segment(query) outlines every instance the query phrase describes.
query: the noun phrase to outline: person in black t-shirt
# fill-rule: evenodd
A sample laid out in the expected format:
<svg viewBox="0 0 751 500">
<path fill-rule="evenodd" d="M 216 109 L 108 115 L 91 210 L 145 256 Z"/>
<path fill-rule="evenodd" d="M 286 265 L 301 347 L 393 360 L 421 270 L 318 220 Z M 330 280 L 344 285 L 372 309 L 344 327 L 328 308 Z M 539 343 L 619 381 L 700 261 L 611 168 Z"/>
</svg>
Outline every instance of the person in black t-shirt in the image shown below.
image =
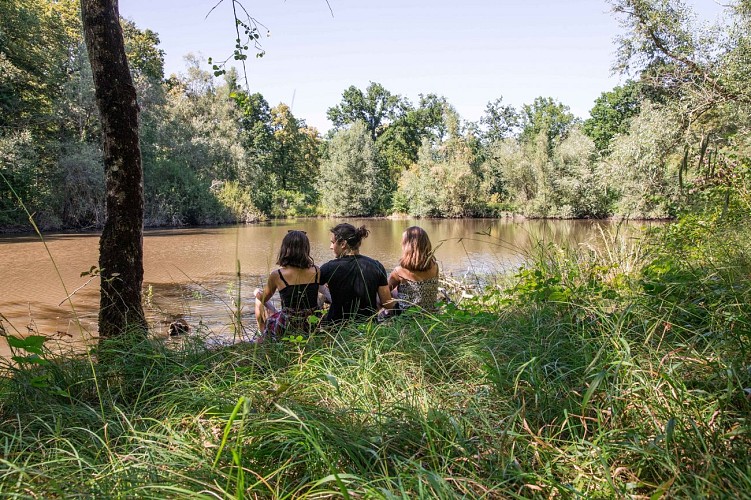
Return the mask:
<svg viewBox="0 0 751 500">
<path fill-rule="evenodd" d="M 379 261 L 360 254 L 359 249 L 362 239 L 368 236 L 369 232 L 364 226 L 357 228 L 350 224 L 344 223 L 331 228 L 331 248 L 337 258 L 322 265 L 320 271 L 320 284 L 328 286 L 331 298 L 331 304 L 326 315 L 323 319 L 324 324 L 353 319 L 366 319 L 376 314 L 382 304 L 386 309 L 391 309 L 395 303 L 390 294 L 388 284 L 388 276 L 383 265 Z"/>
</svg>

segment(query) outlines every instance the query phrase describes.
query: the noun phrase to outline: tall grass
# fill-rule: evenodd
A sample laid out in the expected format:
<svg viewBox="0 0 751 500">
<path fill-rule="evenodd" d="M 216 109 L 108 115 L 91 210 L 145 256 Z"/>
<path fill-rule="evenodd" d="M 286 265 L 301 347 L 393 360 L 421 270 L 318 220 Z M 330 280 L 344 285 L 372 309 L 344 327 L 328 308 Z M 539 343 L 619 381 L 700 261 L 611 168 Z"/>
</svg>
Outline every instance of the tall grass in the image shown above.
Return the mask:
<svg viewBox="0 0 751 500">
<path fill-rule="evenodd" d="M 352 325 L 315 334 L 308 340 L 208 349 L 197 337 L 173 349 L 151 340 L 120 339 L 100 345 L 110 362 L 91 367 L 86 359 L 44 357 L 51 362 L 19 368 L 0 382 L 0 447 L 0 495 L 11 497 L 233 498 L 352 497 L 396 498 L 619 497 L 751 497 L 749 403 L 743 389 L 751 386 L 749 350 L 749 239 L 715 226 L 698 229 L 687 219 L 683 232 L 671 228 L 648 245 L 609 234 L 606 248 L 569 250 L 541 245 L 525 269 L 438 313 L 409 312 L 383 324 Z M 684 237 L 694 230 L 703 232 L 700 240 Z"/>
</svg>

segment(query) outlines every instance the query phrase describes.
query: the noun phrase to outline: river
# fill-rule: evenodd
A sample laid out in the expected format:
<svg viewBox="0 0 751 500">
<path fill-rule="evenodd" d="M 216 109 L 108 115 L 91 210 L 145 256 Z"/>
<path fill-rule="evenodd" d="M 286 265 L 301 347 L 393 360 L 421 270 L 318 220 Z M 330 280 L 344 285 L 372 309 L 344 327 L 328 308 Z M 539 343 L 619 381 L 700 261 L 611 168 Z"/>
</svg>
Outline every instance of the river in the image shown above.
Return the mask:
<svg viewBox="0 0 751 500">
<path fill-rule="evenodd" d="M 243 321 L 252 325 L 252 292 L 273 268 L 281 240 L 289 229 L 305 230 L 311 240 L 314 262 L 321 264 L 333 257 L 329 248 L 329 228 L 342 221 L 334 219 L 294 219 L 254 225 L 158 230 L 146 230 L 144 236 L 144 286 L 146 309 L 149 321 L 157 335 L 167 336 L 167 324 L 182 317 L 193 327 L 223 338 L 232 337 L 233 298 L 240 296 Z M 78 344 L 95 336 L 99 294 L 98 278 L 85 275 L 98 261 L 98 234 L 47 234 L 42 242 L 38 236 L 8 235 L 0 237 L 0 322 L 9 334 L 41 334 L 49 337 L 52 345 L 62 347 Z M 401 233 L 411 225 L 419 225 L 427 231 L 436 250 L 436 256 L 444 273 L 461 280 L 492 272 L 505 272 L 519 266 L 534 243 L 541 241 L 578 245 L 583 244 L 598 245 L 602 229 L 615 228 L 615 223 L 603 221 L 542 221 L 502 219 L 415 220 L 403 219 L 347 219 L 350 224 L 367 226 L 372 234 L 362 242 L 361 253 L 380 260 L 389 271 L 396 265 L 400 252 Z M 8 347 L 1 342 L 0 356 L 7 355 Z M 239 263 L 241 279 L 236 278 Z"/>
</svg>

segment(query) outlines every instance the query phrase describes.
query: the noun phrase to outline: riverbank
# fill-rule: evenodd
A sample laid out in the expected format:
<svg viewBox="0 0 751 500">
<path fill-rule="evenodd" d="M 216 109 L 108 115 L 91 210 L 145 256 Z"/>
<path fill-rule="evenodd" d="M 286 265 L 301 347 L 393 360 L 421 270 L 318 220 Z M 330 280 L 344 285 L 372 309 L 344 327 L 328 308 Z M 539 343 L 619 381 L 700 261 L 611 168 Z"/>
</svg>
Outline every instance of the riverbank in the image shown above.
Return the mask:
<svg viewBox="0 0 751 500">
<path fill-rule="evenodd" d="M 414 313 L 383 324 L 358 325 L 318 334 L 309 339 L 210 350 L 197 339 L 174 351 L 157 342 L 111 344 L 98 353 L 109 361 L 97 364 L 86 358 L 45 361 L 26 352 L 30 362 L 0 383 L 0 432 L 5 443 L 0 495 L 155 497 L 287 497 L 354 496 L 447 497 L 572 496 L 595 497 L 744 497 L 751 488 L 749 402 L 743 388 L 751 387 L 748 334 L 751 317 L 747 231 L 712 226 L 704 220 L 687 219 L 652 244 L 613 236 L 607 248 L 567 253 L 557 246 L 539 245 L 528 268 L 436 314 Z"/>
<path fill-rule="evenodd" d="M 599 219 L 590 218 L 562 217 L 529 217 L 519 213 L 504 211 L 487 217 L 460 217 L 454 218 L 432 217 L 416 217 L 403 213 L 395 213 L 383 216 L 361 217 L 313 216 L 288 217 L 259 219 L 251 222 L 234 222 L 223 224 L 184 225 L 145 225 L 144 230 L 154 231 L 161 230 L 201 229 L 231 227 L 239 225 L 260 225 L 276 223 L 282 223 L 292 220 L 348 220 L 352 219 L 373 220 L 440 220 L 485 219 L 489 220 L 504 219 L 517 221 L 532 220 L 549 220 L 553 221 L 566 220 L 601 221 L 668 222 L 675 219 L 670 218 L 645 218 L 607 217 Z M 41 233 L 66 234 L 100 234 L 102 227 L 70 228 L 62 227 L 43 227 Z M 38 236 L 33 227 L 29 226 L 12 226 L 4 227 L 0 226 L 0 235 L 17 236 Z"/>
</svg>

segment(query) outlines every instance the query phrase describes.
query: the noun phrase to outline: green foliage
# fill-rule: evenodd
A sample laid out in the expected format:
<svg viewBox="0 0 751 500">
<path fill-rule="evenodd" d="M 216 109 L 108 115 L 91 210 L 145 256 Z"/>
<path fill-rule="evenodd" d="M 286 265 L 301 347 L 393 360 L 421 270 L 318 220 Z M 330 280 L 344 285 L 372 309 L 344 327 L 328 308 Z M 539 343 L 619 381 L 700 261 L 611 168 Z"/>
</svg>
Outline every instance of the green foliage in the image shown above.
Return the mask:
<svg viewBox="0 0 751 500">
<path fill-rule="evenodd" d="M 145 208 L 145 224 L 149 226 L 176 226 L 206 224 L 214 224 L 233 221 L 217 198 L 210 192 L 210 182 L 199 178 L 193 170 L 189 168 L 177 158 L 162 160 L 149 167 L 144 173 L 144 189 L 147 202 Z M 237 205 L 230 203 L 231 209 L 238 209 Z"/>
<path fill-rule="evenodd" d="M 437 217 L 441 215 L 442 203 L 441 194 L 437 177 L 432 175 L 430 158 L 416 164 L 411 168 L 403 173 L 399 184 L 399 188 L 394 197 L 394 207 L 395 211 L 418 217 Z"/>
<path fill-rule="evenodd" d="M 387 126 L 376 142 L 379 157 L 388 170 L 391 182 L 389 190 L 393 192 L 396 188 L 399 178 L 410 166 L 418 161 L 418 154 L 423 140 L 438 141 L 443 140 L 447 132 L 446 117 L 454 112 L 445 98 L 439 97 L 434 94 L 420 95 L 418 107 L 414 108 L 405 101 L 401 102 L 404 113 Z"/>
<path fill-rule="evenodd" d="M 99 145 L 102 133 L 98 117 L 98 111 L 96 107 L 93 77 L 84 40 L 78 40 L 75 45 L 70 48 L 71 53 L 70 70 L 69 78 L 63 83 L 61 96 L 53 104 L 59 130 L 67 143 L 80 142 L 84 148 L 83 143 L 91 143 Z M 142 106 L 147 103 L 141 102 Z M 70 148 L 71 144 L 66 145 Z"/>
<path fill-rule="evenodd" d="M 547 301 L 555 301 L 559 302 L 571 300 L 571 290 L 563 285 L 562 285 L 560 276 L 546 276 L 541 269 L 523 269 L 516 275 L 517 283 L 507 292 L 516 300 L 523 304 L 532 303 L 543 303 Z"/>
<path fill-rule="evenodd" d="M 248 87 L 246 65 L 245 61 L 247 60 L 249 48 L 252 46 L 256 58 L 261 58 L 265 55 L 265 51 L 262 46 L 261 41 L 261 29 L 265 29 L 267 38 L 271 33 L 256 19 L 252 16 L 238 0 L 232 0 L 232 7 L 236 36 L 235 43 L 232 55 L 221 61 L 214 61 L 212 57 L 209 57 L 207 63 L 212 66 L 213 75 L 217 77 L 230 74 L 236 70 L 232 67 L 228 70 L 226 65 L 229 60 L 240 61 L 246 81 L 246 87 Z M 219 4 L 215 4 L 208 13 L 210 14 Z M 239 11 L 243 14 L 238 15 Z"/>
<path fill-rule="evenodd" d="M 18 227 L 26 223 L 26 217 L 24 212 L 18 204 L 18 201 L 14 193 L 32 207 L 36 207 L 39 202 L 38 193 L 33 188 L 35 183 L 36 167 L 38 159 L 30 131 L 24 131 L 20 133 L 0 135 L 0 171 L 4 179 L 0 188 L 0 226 L 7 227 Z"/>
<path fill-rule="evenodd" d="M 200 69 L 198 60 L 191 56 L 187 74 L 174 79 L 164 101 L 156 101 L 152 110 L 155 128 L 151 133 L 152 143 L 145 145 L 144 165 L 147 225 L 175 225 L 256 221 L 262 216 L 270 187 L 251 190 L 251 186 L 263 186 L 263 163 L 256 160 L 262 155 L 270 153 L 249 150 L 241 123 L 256 131 L 254 118 L 248 116 L 255 103 L 262 105 L 266 102 L 258 95 L 251 98 L 231 88 L 231 82 L 217 86 L 209 73 Z M 269 132 L 267 145 L 271 143 Z"/>
<path fill-rule="evenodd" d="M 267 102 L 260 93 L 250 94 L 234 89 L 229 95 L 235 102 L 240 114 L 240 139 L 247 156 L 246 166 L 253 166 L 253 171 L 246 167 L 241 173 L 239 179 L 242 183 L 255 185 L 257 190 L 256 198 L 257 207 L 265 213 L 271 213 L 273 192 L 276 187 L 275 178 L 271 178 L 274 173 L 273 155 L 274 147 L 274 133 L 271 122 L 271 108 Z M 268 173 L 265 177 L 263 173 Z"/>
<path fill-rule="evenodd" d="M 567 136 L 554 150 L 552 161 L 553 169 L 549 174 L 552 178 L 550 183 L 552 190 L 551 198 L 556 200 L 559 215 L 568 215 L 578 218 L 603 218 L 612 213 L 613 205 L 616 198 L 616 192 L 602 176 L 602 167 L 595 160 L 595 145 L 578 127 L 574 127 Z"/>
<path fill-rule="evenodd" d="M 490 143 L 485 150 L 485 159 L 482 165 L 484 184 L 489 195 L 498 199 L 508 199 L 525 200 L 531 197 L 530 188 L 530 171 L 523 168 L 518 168 L 522 159 L 522 153 L 519 143 L 513 139 L 506 139 Z"/>
<path fill-rule="evenodd" d="M 202 179 L 235 180 L 251 181 L 256 179 L 257 172 L 248 163 L 247 153 L 241 142 L 241 132 L 236 125 L 241 117 L 230 95 L 232 90 L 226 85 L 216 87 L 210 74 L 200 69 L 197 58 L 188 57 L 190 64 L 187 75 L 168 95 L 168 115 L 160 141 L 163 151 L 162 156 L 171 160 L 178 158 L 188 164 L 193 172 Z"/>
<path fill-rule="evenodd" d="M 45 127 L 40 118 L 51 118 L 52 104 L 58 98 L 69 69 L 68 49 L 80 38 L 80 21 L 77 15 L 77 3 L 72 0 L 59 1 L 40 0 L 13 0 L 0 3 L 0 91 L 0 127 L 22 128 L 31 126 L 35 129 Z"/>
<path fill-rule="evenodd" d="M 69 75 L 75 71 L 75 58 L 69 56 L 80 40 L 80 24 L 76 2 L 69 0 L 59 2 L 19 0 L 1 3 L 0 8 L 0 167 L 9 184 L 0 184 L 0 226 L 17 228 L 26 223 L 26 217 L 17 212 L 11 188 L 19 195 L 31 212 L 41 212 L 51 204 L 50 196 L 60 187 L 54 185 L 58 178 L 57 162 L 59 141 L 65 139 L 67 132 L 60 127 L 62 120 L 58 115 L 58 102 L 66 97 L 65 88 Z M 59 227 L 59 215 L 48 210 L 39 216 L 39 225 L 44 229 Z"/>
<path fill-rule="evenodd" d="M 280 189 L 274 192 L 271 216 L 279 218 L 288 217 L 301 217 L 318 215 L 317 210 L 317 205 L 311 203 L 306 195 L 300 192 Z"/>
<path fill-rule="evenodd" d="M 401 116 L 403 104 L 401 96 L 392 94 L 380 84 L 371 82 L 364 92 L 353 85 L 343 92 L 341 103 L 327 110 L 328 119 L 334 124 L 335 130 L 358 122 L 364 123 L 374 142 L 382 134 L 386 125 Z"/>
<path fill-rule="evenodd" d="M 710 54 L 712 42 L 710 33 L 696 25 L 694 15 L 684 3 L 673 0 L 611 0 L 612 7 L 626 31 L 618 40 L 618 52 L 615 67 L 625 73 L 634 70 L 647 69 L 645 77 L 657 77 L 672 73 L 680 76 L 672 90 L 680 92 L 681 80 L 687 82 L 699 73 L 709 76 L 714 59 Z M 715 38 L 714 43 L 721 42 Z"/>
<path fill-rule="evenodd" d="M 499 98 L 489 102 L 479 123 L 464 123 L 445 97 L 422 93 L 415 105 L 372 81 L 366 89 L 346 88 L 340 103 L 327 110 L 334 127 L 325 142 L 284 104 L 272 108 L 260 94 L 250 94 L 238 88 L 238 73 L 213 60 L 208 71 L 196 57 L 188 55 L 186 72 L 163 81 L 163 57 L 158 34 L 122 20 L 127 51 L 141 106 L 141 146 L 146 179 L 148 223 L 166 225 L 317 214 L 386 214 L 392 209 L 414 215 L 450 217 L 488 215 L 511 209 L 533 217 L 673 217 L 688 210 L 704 210 L 713 205 L 727 212 L 751 200 L 746 180 L 751 149 L 750 87 L 751 11 L 741 2 L 726 7 L 727 17 L 712 26 L 696 24 L 688 6 L 673 0 L 614 0 L 610 1 L 626 32 L 620 37 L 617 67 L 635 78 L 599 96 L 581 129 L 566 104 L 541 96 L 517 110 Z M 0 5 L 0 159 L 5 176 L 44 229 L 100 226 L 103 219 L 96 154 L 101 133 L 76 2 L 14 0 Z M 260 52 L 261 27 L 251 17 L 238 23 L 234 58 L 244 62 L 251 45 Z M 340 154 L 334 133 L 363 122 L 372 142 L 364 151 Z M 0 227 L 18 229 L 27 224 L 7 184 L 0 189 Z M 364 201 L 333 194 L 326 186 L 340 186 L 345 172 L 356 181 L 365 167 Z M 220 203 L 209 186 L 239 186 Z M 432 154 L 420 154 L 424 141 L 434 145 Z"/>
<path fill-rule="evenodd" d="M 96 109 L 90 68 L 82 38 L 78 3 L 73 1 L 52 1 L 30 2 L 17 0 L 0 5 L 0 98 L 1 116 L 0 149 L 3 172 L 10 185 L 0 187 L 0 226 L 18 228 L 26 222 L 16 210 L 10 188 L 14 189 L 34 216 L 40 228 L 49 229 L 102 227 L 104 219 L 104 188 L 102 176 L 100 143 L 101 132 Z M 143 154 L 148 170 L 159 157 L 158 139 L 163 137 L 156 122 L 165 118 L 160 108 L 165 104 L 161 87 L 163 56 L 157 35 L 149 30 L 141 31 L 130 21 L 123 21 L 126 49 L 138 89 L 141 113 Z M 158 202 L 156 196 L 148 202 Z"/>
<path fill-rule="evenodd" d="M 132 21 L 126 20 L 121 20 L 126 49 L 126 53 L 131 71 L 136 76 L 142 75 L 152 81 L 160 82 L 164 76 L 164 51 L 158 48 L 160 41 L 158 34 L 148 29 L 142 30 L 138 29 Z"/>
<path fill-rule="evenodd" d="M 230 95 L 240 111 L 241 139 L 248 163 L 256 167 L 252 173 L 247 169 L 241 177 L 242 182 L 255 184 L 254 198 L 257 207 L 266 214 L 278 217 L 299 215 L 314 212 L 311 208 L 317 201 L 316 181 L 320 162 L 320 140 L 317 130 L 306 126 L 304 121 L 296 118 L 284 103 L 271 109 L 261 94 L 248 94 L 236 89 Z"/>
<path fill-rule="evenodd" d="M 751 318 L 746 306 L 749 299 L 749 291 L 746 285 L 748 274 L 751 270 L 747 237 L 747 225 L 745 221 L 739 226 L 734 218 L 704 214 L 684 216 L 676 225 L 666 228 L 659 243 L 660 247 L 653 259 L 645 265 L 639 284 L 649 301 L 648 307 L 655 312 L 668 317 L 669 328 L 674 328 L 686 333 L 714 337 L 714 341 L 725 349 L 730 349 L 726 354 L 728 363 L 745 365 L 749 354 L 747 344 L 749 340 L 747 326 Z"/>
<path fill-rule="evenodd" d="M 63 226 L 80 228 L 91 227 L 100 227 L 104 224 L 105 216 L 105 193 L 104 170 L 101 150 L 93 144 L 87 143 L 70 143 L 63 146 L 58 167 L 63 176 L 58 185 L 60 189 L 53 193 L 54 204 L 51 210 L 52 214 L 60 214 L 61 221 Z"/>
<path fill-rule="evenodd" d="M 436 147 L 426 141 L 421 149 L 418 162 L 403 174 L 395 198 L 395 209 L 419 217 L 457 217 L 482 215 L 486 209 L 480 186 L 480 180 L 473 169 L 475 160 L 470 150 L 462 140 L 457 138 L 450 142 Z"/>
<path fill-rule="evenodd" d="M 327 157 L 322 160 L 318 187 L 322 208 L 326 214 L 342 216 L 365 216 L 383 213 L 386 200 L 386 188 L 388 177 L 378 161 L 374 143 L 364 122 L 355 122 L 352 126 L 335 134 L 327 148 Z"/>
<path fill-rule="evenodd" d="M 319 173 L 319 158 L 318 153 L 320 142 L 317 131 L 306 126 L 304 121 L 296 119 L 286 105 L 281 104 L 271 110 L 271 123 L 273 131 L 272 165 L 273 171 L 264 173 L 264 177 L 271 187 L 273 197 L 277 198 L 279 192 L 286 192 L 287 199 L 291 196 L 301 199 L 289 215 L 301 215 L 298 211 L 302 207 L 302 203 L 313 205 L 317 199 L 315 183 Z M 275 199 L 271 210 L 278 215 L 285 213 Z"/>
<path fill-rule="evenodd" d="M 519 126 L 520 116 L 512 105 L 502 105 L 502 97 L 488 103 L 483 116 L 479 121 L 485 128 L 482 134 L 483 140 L 486 144 L 490 144 L 514 136 Z"/>
<path fill-rule="evenodd" d="M 680 139 L 679 116 L 670 108 L 644 103 L 640 114 L 634 117 L 631 121 L 628 135 L 617 136 L 611 145 L 612 151 L 604 171 L 607 181 L 618 192 L 618 201 L 615 213 L 624 216 L 636 218 L 655 218 L 675 216 L 674 205 L 677 199 L 679 188 L 677 167 L 679 163 L 675 149 Z"/>
<path fill-rule="evenodd" d="M 599 152 L 607 152 L 611 141 L 616 135 L 627 133 L 630 118 L 639 113 L 641 100 L 640 84 L 629 79 L 623 86 L 617 86 L 612 90 L 601 94 L 595 101 L 594 107 L 590 111 L 590 118 L 583 123 L 582 129 L 594 142 Z"/>
<path fill-rule="evenodd" d="M 13 397 L 21 397 L 25 394 L 41 393 L 45 397 L 52 398 L 63 401 L 71 396 L 67 389 L 61 388 L 67 384 L 61 382 L 61 372 L 50 359 L 54 359 L 47 345 L 48 337 L 41 335 L 29 335 L 22 337 L 5 334 L 0 324 L 0 332 L 7 342 L 11 354 L 10 359 L 13 363 L 9 368 L 9 372 L 17 385 L 18 391 Z"/>
<path fill-rule="evenodd" d="M 485 129 L 478 131 L 482 148 L 479 153 L 483 160 L 479 170 L 484 194 L 489 198 L 489 205 L 518 207 L 525 215 L 537 217 L 598 217 L 606 215 L 608 209 L 607 188 L 596 182 L 597 174 L 593 161 L 592 148 L 574 126 L 577 121 L 565 105 L 556 102 L 551 98 L 538 97 L 532 104 L 524 105 L 519 114 L 510 106 L 503 106 L 500 99 L 490 103 L 481 122 Z M 510 137 L 518 126 L 521 130 L 518 138 Z"/>
<path fill-rule="evenodd" d="M 252 196 L 253 194 L 249 188 L 245 188 L 235 181 L 228 181 L 221 184 L 221 187 L 214 189 L 215 195 L 219 202 L 226 210 L 229 213 L 231 222 L 236 222 L 247 223 L 256 222 L 264 218 L 263 213 L 257 209 Z"/>
<path fill-rule="evenodd" d="M 550 153 L 546 134 L 540 133 L 535 141 L 520 143 L 512 138 L 493 143 L 489 148 L 482 166 L 486 192 L 495 199 L 511 201 L 525 216 L 574 218 L 604 217 L 611 213 L 615 193 L 603 177 L 601 167 L 595 160 L 593 143 L 575 126 L 568 134 Z"/>
<path fill-rule="evenodd" d="M 238 89 L 236 72 L 228 70 L 226 85 L 219 84 L 194 56 L 187 56 L 188 70 L 163 82 L 163 55 L 157 33 L 137 28 L 131 21 L 122 20 L 126 49 L 139 97 L 141 145 L 145 176 L 147 225 L 175 225 L 255 220 L 268 215 L 316 213 L 317 193 L 315 185 L 318 170 L 320 141 L 317 132 L 295 118 L 283 104 L 272 111 L 261 95 L 248 95 Z M 9 188 L 15 189 L 43 229 L 101 227 L 104 217 L 99 144 L 101 135 L 88 60 L 82 39 L 77 3 L 71 1 L 31 3 L 20 0 L 4 4 L 0 28 L 0 105 L 4 106 L 1 120 L 13 117 L 13 123 L 3 123 L 0 145 L 3 172 L 9 182 L 0 188 L 0 227 L 21 229 L 26 223 L 25 216 L 16 210 L 16 200 Z M 243 184 L 241 193 L 226 193 L 222 205 L 208 187 Z M 252 207 L 246 203 L 252 185 Z"/>
<path fill-rule="evenodd" d="M 724 190 L 726 197 L 721 203 L 727 205 L 732 197 L 731 192 L 740 186 L 727 180 L 743 176 L 741 172 L 734 170 L 741 165 L 730 158 L 748 156 L 746 148 L 735 138 L 748 135 L 750 122 L 747 110 L 751 99 L 746 82 L 749 71 L 749 51 L 751 35 L 748 10 L 742 1 L 725 6 L 725 16 L 719 18 L 712 24 L 699 24 L 689 6 L 681 2 L 669 0 L 653 1 L 618 0 L 611 2 L 627 32 L 619 39 L 617 68 L 623 71 L 640 72 L 640 84 L 646 96 L 656 102 L 674 120 L 671 129 L 676 137 L 673 151 L 663 151 L 675 156 L 678 191 L 683 197 L 682 202 L 692 203 L 697 192 L 700 205 L 708 200 L 704 189 L 714 192 Z M 644 201 L 630 205 L 643 205 L 650 211 L 649 205 L 668 206 L 680 198 L 663 190 L 659 195 L 649 192 L 655 188 L 653 182 L 642 197 Z"/>
<path fill-rule="evenodd" d="M 550 98 L 536 97 L 532 104 L 524 104 L 520 113 L 520 122 L 521 130 L 520 139 L 524 142 L 536 141 L 540 134 L 544 134 L 550 151 L 561 142 L 569 130 L 577 121 L 576 117 L 570 112 L 569 107 Z"/>
</svg>

